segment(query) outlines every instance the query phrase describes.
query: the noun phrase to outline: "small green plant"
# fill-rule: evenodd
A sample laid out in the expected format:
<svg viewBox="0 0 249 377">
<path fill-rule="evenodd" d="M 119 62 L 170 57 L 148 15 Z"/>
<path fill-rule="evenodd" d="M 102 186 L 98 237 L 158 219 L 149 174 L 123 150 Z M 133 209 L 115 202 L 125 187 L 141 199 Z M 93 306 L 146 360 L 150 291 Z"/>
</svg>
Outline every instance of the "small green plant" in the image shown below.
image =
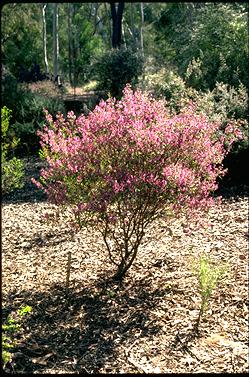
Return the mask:
<svg viewBox="0 0 249 377">
<path fill-rule="evenodd" d="M 6 158 L 7 154 L 14 150 L 18 143 L 19 143 L 19 139 L 17 139 L 14 134 L 13 136 L 9 131 L 9 122 L 12 115 L 12 111 L 5 106 L 1 109 L 1 154 L 2 158 Z"/>
<path fill-rule="evenodd" d="M 9 158 L 8 156 L 14 149 L 17 145 L 19 141 L 17 138 L 9 133 L 9 122 L 11 115 L 11 111 L 5 105 L 1 110 L 1 164 L 2 186 L 2 191 L 4 194 L 9 192 L 17 188 L 23 187 L 23 183 L 24 167 L 22 161 L 16 158 L 17 157 Z"/>
<path fill-rule="evenodd" d="M 23 187 L 23 183 L 22 179 L 24 174 L 23 164 L 21 160 L 15 157 L 10 160 L 6 161 L 6 160 L 2 162 L 2 189 L 3 193 L 7 193 L 13 191 L 14 189 L 21 188 Z"/>
<path fill-rule="evenodd" d="M 10 351 L 14 348 L 17 344 L 16 336 L 20 333 L 21 329 L 21 321 L 24 316 L 32 311 L 31 307 L 27 305 L 27 306 L 22 307 L 16 312 L 12 313 L 8 316 L 5 324 L 2 324 L 2 361 L 4 369 L 8 364 L 12 363 L 12 355 Z"/>
<path fill-rule="evenodd" d="M 201 297 L 201 304 L 198 317 L 194 328 L 197 333 L 199 332 L 199 327 L 201 319 L 208 306 L 209 300 L 213 291 L 216 287 L 219 280 L 223 278 L 225 273 L 227 270 L 227 266 L 223 265 L 215 266 L 211 260 L 205 256 L 201 256 L 198 265 L 194 268 L 198 276 L 199 290 Z"/>
</svg>

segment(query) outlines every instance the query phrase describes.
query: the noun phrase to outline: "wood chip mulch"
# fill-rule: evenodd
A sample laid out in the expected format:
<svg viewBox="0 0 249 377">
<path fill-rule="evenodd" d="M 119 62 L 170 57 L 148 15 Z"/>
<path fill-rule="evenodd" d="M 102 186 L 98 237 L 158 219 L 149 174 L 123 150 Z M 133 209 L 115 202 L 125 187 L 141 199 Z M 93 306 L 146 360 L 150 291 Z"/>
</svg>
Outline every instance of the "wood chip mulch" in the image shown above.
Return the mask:
<svg viewBox="0 0 249 377">
<path fill-rule="evenodd" d="M 26 167 L 26 187 L 2 199 L 2 304 L 3 320 L 13 310 L 17 310 L 23 305 L 31 305 L 32 311 L 23 322 L 23 340 L 14 351 L 15 372 L 36 374 L 127 373 L 235 373 L 248 372 L 248 199 L 245 194 L 225 200 L 209 213 L 210 227 L 190 234 L 185 232 L 184 219 L 176 219 L 169 224 L 159 220 L 148 230 L 138 256 L 121 285 L 108 279 L 114 272 L 101 238 L 92 230 L 85 229 L 73 236 L 63 218 L 49 225 L 44 221 L 43 214 L 52 212 L 55 207 L 47 202 L 43 194 L 37 190 L 30 181 L 30 176 L 39 176 L 39 170 L 43 163 L 36 159 L 25 159 Z M 190 335 L 198 315 L 201 301 L 197 278 L 193 270 L 193 262 L 203 253 L 207 254 L 218 264 L 226 262 L 228 266 L 225 279 L 221 281 L 213 292 L 207 309 L 200 324 L 200 335 L 191 338 Z M 69 250 L 72 254 L 70 281 L 68 292 L 66 286 L 67 259 Z"/>
</svg>

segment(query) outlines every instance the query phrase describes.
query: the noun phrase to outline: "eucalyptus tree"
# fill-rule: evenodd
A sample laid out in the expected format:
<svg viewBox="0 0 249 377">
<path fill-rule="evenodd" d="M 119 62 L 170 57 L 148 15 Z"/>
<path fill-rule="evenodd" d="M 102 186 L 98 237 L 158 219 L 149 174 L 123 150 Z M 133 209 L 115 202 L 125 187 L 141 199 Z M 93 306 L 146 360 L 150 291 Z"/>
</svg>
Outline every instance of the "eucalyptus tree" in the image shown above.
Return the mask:
<svg viewBox="0 0 249 377">
<path fill-rule="evenodd" d="M 41 4 L 42 10 L 42 15 L 43 33 L 43 48 L 44 62 L 45 66 L 46 74 L 49 74 L 48 58 L 47 55 L 47 35 L 46 18 L 46 10 L 47 4 L 43 3 Z"/>
<path fill-rule="evenodd" d="M 59 70 L 59 44 L 58 25 L 58 3 L 53 3 L 53 69 L 54 81 L 56 81 L 58 80 Z"/>
</svg>

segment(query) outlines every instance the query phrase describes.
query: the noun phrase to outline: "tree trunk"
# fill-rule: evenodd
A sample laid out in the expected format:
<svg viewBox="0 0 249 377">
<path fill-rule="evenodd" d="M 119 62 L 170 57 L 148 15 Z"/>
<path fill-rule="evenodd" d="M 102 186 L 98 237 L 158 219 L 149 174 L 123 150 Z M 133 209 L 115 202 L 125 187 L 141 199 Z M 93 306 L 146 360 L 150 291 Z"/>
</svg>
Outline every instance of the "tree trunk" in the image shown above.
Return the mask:
<svg viewBox="0 0 249 377">
<path fill-rule="evenodd" d="M 119 48 L 121 47 L 122 27 L 122 19 L 124 8 L 124 3 L 123 1 L 118 3 L 118 8 L 116 11 L 116 7 L 115 3 L 110 3 L 111 8 L 112 24 L 113 25 L 112 30 L 112 47 L 115 48 Z"/>
<path fill-rule="evenodd" d="M 144 48 L 143 35 L 143 31 L 144 17 L 144 13 L 143 4 L 141 1 L 140 6 L 141 18 L 140 35 L 140 43 L 142 56 L 144 56 Z"/>
<path fill-rule="evenodd" d="M 104 45 L 108 44 L 107 43 L 107 33 L 104 27 L 103 22 L 103 18 L 105 17 L 100 17 L 98 13 L 99 10 L 102 4 L 96 3 L 94 5 L 94 30 L 93 34 L 94 36 L 96 32 L 97 33 L 100 35 L 101 35 Z"/>
<path fill-rule="evenodd" d="M 108 26 L 108 39 L 110 44 L 109 45 L 111 49 L 112 46 L 112 28 L 111 24 L 108 10 L 107 5 L 108 4 L 104 3 L 105 10 Z"/>
<path fill-rule="evenodd" d="M 72 62 L 73 58 L 72 60 L 72 8 L 71 3 L 68 3 L 68 52 L 69 70 L 69 79 L 71 87 L 73 87 L 73 82 L 72 67 L 73 63 Z"/>
<path fill-rule="evenodd" d="M 74 99 L 76 95 L 77 77 L 76 68 L 77 50 L 75 35 L 75 31 L 72 35 L 72 67 L 73 79 L 74 97 Z M 75 12 L 75 8 L 73 3 L 72 5 L 72 19 L 74 18 Z"/>
<path fill-rule="evenodd" d="M 59 63 L 58 64 L 59 53 L 59 49 L 58 30 L 58 3 L 54 3 L 53 6 L 53 48 L 54 64 L 53 68 L 54 80 L 56 82 L 58 81 Z"/>
<path fill-rule="evenodd" d="M 43 51 L 44 59 L 46 74 L 49 75 L 49 71 L 47 55 L 47 44 L 46 27 L 46 4 L 42 4 L 42 12 L 43 30 Z"/>
<path fill-rule="evenodd" d="M 199 328 L 201 320 L 202 315 L 203 315 L 206 302 L 204 299 L 202 299 L 201 306 L 200 308 L 198 317 L 194 327 L 194 333 L 195 331 L 198 335 L 199 333 Z"/>
<path fill-rule="evenodd" d="M 134 3 L 130 3 L 130 24 L 132 36 L 132 46 L 133 50 L 136 50 L 137 48 L 136 31 L 135 29 L 134 18 L 135 11 L 134 7 Z"/>
<path fill-rule="evenodd" d="M 122 23 L 122 32 L 121 30 L 122 34 L 122 39 L 125 49 L 127 47 L 125 35 L 125 27 L 123 26 L 125 26 L 123 22 L 123 20 L 121 21 Z"/>
<path fill-rule="evenodd" d="M 98 13 L 98 3 L 94 3 L 93 5 L 94 17 L 94 28 L 95 30 L 97 29 Z M 95 35 L 95 31 L 94 32 Z"/>
</svg>

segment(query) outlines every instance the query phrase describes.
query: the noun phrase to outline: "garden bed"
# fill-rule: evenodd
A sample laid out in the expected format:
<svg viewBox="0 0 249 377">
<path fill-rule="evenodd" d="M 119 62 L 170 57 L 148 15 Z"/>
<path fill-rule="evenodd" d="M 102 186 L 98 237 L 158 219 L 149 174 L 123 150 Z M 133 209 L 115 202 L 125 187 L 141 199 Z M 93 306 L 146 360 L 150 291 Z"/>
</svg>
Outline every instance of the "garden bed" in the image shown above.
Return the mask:
<svg viewBox="0 0 249 377">
<path fill-rule="evenodd" d="M 37 177 L 43 164 L 40 159 L 26 159 L 26 182 L 24 188 L 2 199 L 2 279 L 3 317 L 24 305 L 30 305 L 33 311 L 24 322 L 24 342 L 15 353 L 16 371 L 23 373 L 200 373 L 236 373 L 248 371 L 248 198 L 244 195 L 224 199 L 221 205 L 211 210 L 209 215 L 210 227 L 187 234 L 184 218 L 175 220 L 169 224 L 159 221 L 148 230 L 137 258 L 121 285 L 107 280 L 113 273 L 113 267 L 110 263 L 104 246 L 98 234 L 91 230 L 83 230 L 73 236 L 62 217 L 53 225 L 46 224 L 43 215 L 55 207 L 46 202 L 46 198 L 30 181 L 31 176 Z M 201 299 L 198 289 L 198 281 L 192 268 L 193 262 L 205 251 L 217 264 L 226 262 L 228 266 L 226 277 L 212 294 L 209 307 L 202 320 L 200 327 L 200 336 L 186 341 L 198 316 Z M 70 283 L 68 293 L 65 287 L 68 251 L 72 252 Z"/>
</svg>

